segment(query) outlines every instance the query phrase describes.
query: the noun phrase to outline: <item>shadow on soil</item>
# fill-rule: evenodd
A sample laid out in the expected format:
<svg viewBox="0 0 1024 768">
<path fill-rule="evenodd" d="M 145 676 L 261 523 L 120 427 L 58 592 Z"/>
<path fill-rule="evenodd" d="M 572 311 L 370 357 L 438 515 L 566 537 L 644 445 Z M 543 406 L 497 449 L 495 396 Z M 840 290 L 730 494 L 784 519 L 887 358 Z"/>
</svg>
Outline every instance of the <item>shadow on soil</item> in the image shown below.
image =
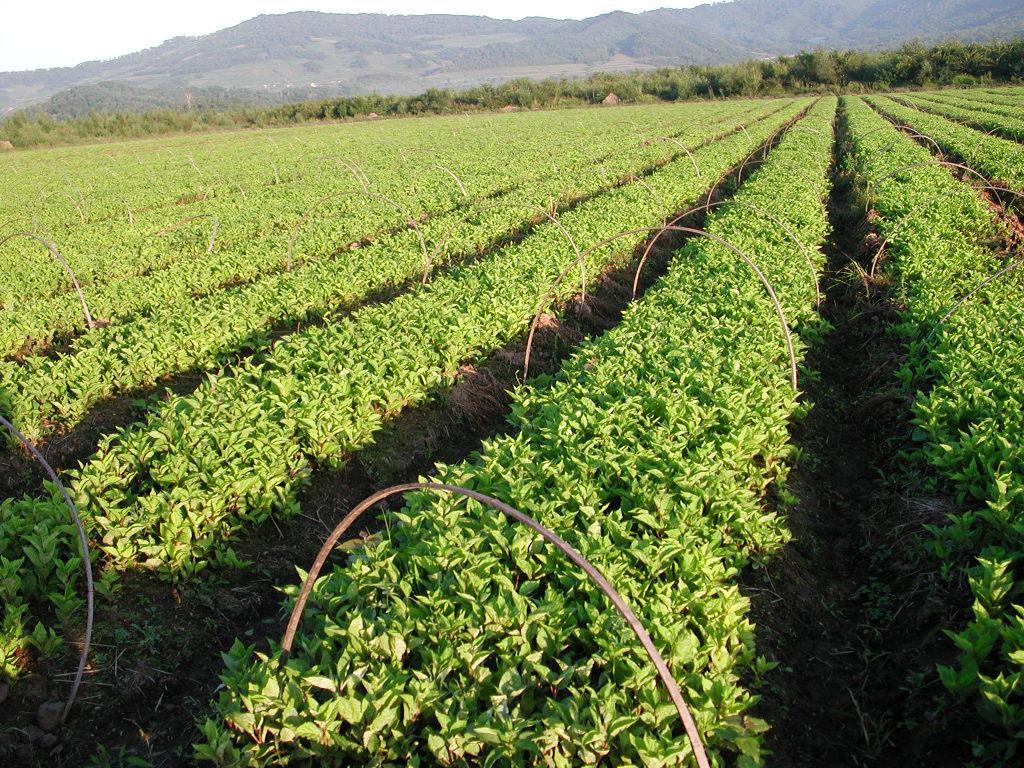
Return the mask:
<svg viewBox="0 0 1024 768">
<path fill-rule="evenodd" d="M 911 401 L 894 377 L 905 350 L 894 329 L 900 311 L 882 279 L 872 283 L 863 271 L 879 244 L 849 178 L 841 172 L 845 127 L 840 114 L 833 193 L 828 205 L 833 232 L 827 247 L 826 300 L 820 311 L 833 328 L 808 354 L 805 398 L 814 406 L 807 417 L 791 429 L 793 443 L 802 450 L 786 485 L 797 501 L 786 511 L 793 539 L 766 567 L 747 571 L 745 591 L 751 598 L 759 652 L 780 663 L 756 691 L 764 697 L 756 713 L 771 724 L 768 764 L 787 768 L 865 766 L 963 766 L 969 756 L 957 723 L 966 715 L 945 701 L 935 668 L 953 655 L 941 627 L 954 625 L 970 603 L 963 584 L 950 584 L 939 577 L 935 558 L 928 552 L 925 525 L 940 522 L 951 509 L 949 500 L 919 498 L 901 475 L 897 453 L 908 445 Z"/>
</svg>

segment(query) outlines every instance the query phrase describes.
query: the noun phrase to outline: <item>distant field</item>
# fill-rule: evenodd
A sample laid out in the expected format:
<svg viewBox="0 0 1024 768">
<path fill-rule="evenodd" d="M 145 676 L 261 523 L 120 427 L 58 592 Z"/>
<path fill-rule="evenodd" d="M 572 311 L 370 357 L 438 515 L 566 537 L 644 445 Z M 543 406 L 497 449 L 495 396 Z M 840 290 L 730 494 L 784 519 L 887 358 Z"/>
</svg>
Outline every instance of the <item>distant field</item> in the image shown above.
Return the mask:
<svg viewBox="0 0 1024 768">
<path fill-rule="evenodd" d="M 46 763 L 59 748 L 68 764 L 190 765 L 694 765 L 705 748 L 713 765 L 1013 764 L 1024 732 L 1024 448 L 1024 256 L 1024 88 L 994 88 L 876 96 L 767 99 L 445 117 L 208 134 L 0 154 L 0 412 L 56 469 L 83 519 L 96 586 L 96 626 L 83 685 L 63 729 L 37 715 L 39 704 L 65 699 L 87 625 L 82 557 L 64 498 L 13 435 L 0 452 L 0 765 Z M 702 748 L 686 738 L 677 709 L 635 636 L 590 579 L 533 530 L 461 495 L 416 489 L 373 507 L 342 539 L 346 546 L 315 584 L 290 655 L 281 653 L 282 618 L 329 530 L 361 499 L 392 484 L 426 478 L 496 497 L 555 532 L 607 577 L 649 632 L 692 714 Z"/>
</svg>

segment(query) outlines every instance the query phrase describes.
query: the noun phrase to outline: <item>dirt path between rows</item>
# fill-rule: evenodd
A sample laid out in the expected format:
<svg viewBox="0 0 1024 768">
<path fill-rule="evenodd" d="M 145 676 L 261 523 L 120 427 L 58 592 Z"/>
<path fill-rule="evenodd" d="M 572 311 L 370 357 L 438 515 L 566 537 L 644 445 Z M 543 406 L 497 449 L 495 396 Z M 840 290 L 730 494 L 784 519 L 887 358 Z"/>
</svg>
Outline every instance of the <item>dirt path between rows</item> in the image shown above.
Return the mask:
<svg viewBox="0 0 1024 768">
<path fill-rule="evenodd" d="M 823 285 L 827 297 L 820 311 L 832 328 L 808 353 L 804 398 L 814 406 L 806 418 L 793 426 L 792 437 L 801 454 L 789 478 L 788 490 L 796 499 L 787 512 L 793 539 L 767 568 L 750 573 L 745 590 L 752 600 L 759 652 L 780 663 L 761 683 L 758 715 L 771 724 L 768 765 L 789 768 L 859 766 L 963 766 L 968 757 L 960 734 L 950 727 L 957 713 L 934 708 L 940 686 L 934 666 L 949 651 L 940 630 L 950 622 L 959 597 L 936 578 L 934 560 L 926 550 L 924 524 L 940 522 L 945 509 L 907 497 L 912 491 L 898 480 L 898 452 L 907 445 L 911 401 L 895 378 L 905 350 L 894 329 L 900 313 L 883 279 L 872 283 L 863 272 L 879 244 L 851 179 L 842 171 L 845 127 L 840 113 L 829 214 L 833 231 L 826 247 L 828 262 Z"/>
</svg>

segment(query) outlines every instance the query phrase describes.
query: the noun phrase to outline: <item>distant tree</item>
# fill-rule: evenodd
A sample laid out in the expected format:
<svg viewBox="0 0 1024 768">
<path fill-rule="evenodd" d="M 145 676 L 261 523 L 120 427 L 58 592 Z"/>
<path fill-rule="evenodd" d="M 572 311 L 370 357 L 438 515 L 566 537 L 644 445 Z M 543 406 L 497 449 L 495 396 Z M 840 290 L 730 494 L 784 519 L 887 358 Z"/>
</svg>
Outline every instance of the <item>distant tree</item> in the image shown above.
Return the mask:
<svg viewBox="0 0 1024 768">
<path fill-rule="evenodd" d="M 836 60 L 830 52 L 819 50 L 812 52 L 802 52 L 795 57 L 795 61 L 790 73 L 807 84 L 824 85 L 834 86 L 839 84 L 839 71 Z"/>
</svg>

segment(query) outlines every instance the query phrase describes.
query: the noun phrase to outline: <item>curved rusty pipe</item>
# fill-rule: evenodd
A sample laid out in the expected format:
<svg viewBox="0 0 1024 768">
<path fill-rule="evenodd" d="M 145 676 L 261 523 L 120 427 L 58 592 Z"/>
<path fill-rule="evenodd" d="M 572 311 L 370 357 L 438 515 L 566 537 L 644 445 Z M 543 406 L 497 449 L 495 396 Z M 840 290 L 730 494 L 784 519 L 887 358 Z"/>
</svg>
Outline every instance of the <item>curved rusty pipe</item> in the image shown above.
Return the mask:
<svg viewBox="0 0 1024 768">
<path fill-rule="evenodd" d="M 282 664 L 287 662 L 303 611 L 318 577 L 330 554 L 344 532 L 367 510 L 376 504 L 392 496 L 414 490 L 431 490 L 465 496 L 503 513 L 509 518 L 530 528 L 558 549 L 599 587 L 634 632 L 656 669 L 658 675 L 668 692 L 682 723 L 699 768 L 711 768 L 697 725 L 685 703 L 680 688 L 644 626 L 610 582 L 570 544 L 535 520 L 502 501 L 470 489 L 448 484 L 428 482 L 414 482 L 389 487 L 369 496 L 353 508 L 333 530 L 321 548 L 307 576 L 291 613 L 282 642 Z"/>
<path fill-rule="evenodd" d="M 76 507 L 68 492 L 55 471 L 38 450 L 10 421 L 0 415 L 0 424 L 10 432 L 43 467 L 47 474 L 60 491 L 69 510 L 73 523 L 77 529 L 86 583 L 86 595 L 87 609 L 86 624 L 79 661 L 69 694 L 60 718 L 60 724 L 64 723 L 72 707 L 81 684 L 88 658 L 94 622 L 94 584 L 88 546 L 88 541 L 83 523 Z"/>
<path fill-rule="evenodd" d="M 90 311 L 85 298 L 84 293 L 74 272 L 68 262 L 59 251 L 53 242 L 45 239 L 36 234 L 28 232 L 15 232 L 0 239 L 0 248 L 14 237 L 26 237 L 36 241 L 48 249 L 53 259 L 62 265 L 70 278 L 74 289 L 77 294 L 83 310 L 87 327 L 93 330 L 97 325 Z"/>
</svg>

